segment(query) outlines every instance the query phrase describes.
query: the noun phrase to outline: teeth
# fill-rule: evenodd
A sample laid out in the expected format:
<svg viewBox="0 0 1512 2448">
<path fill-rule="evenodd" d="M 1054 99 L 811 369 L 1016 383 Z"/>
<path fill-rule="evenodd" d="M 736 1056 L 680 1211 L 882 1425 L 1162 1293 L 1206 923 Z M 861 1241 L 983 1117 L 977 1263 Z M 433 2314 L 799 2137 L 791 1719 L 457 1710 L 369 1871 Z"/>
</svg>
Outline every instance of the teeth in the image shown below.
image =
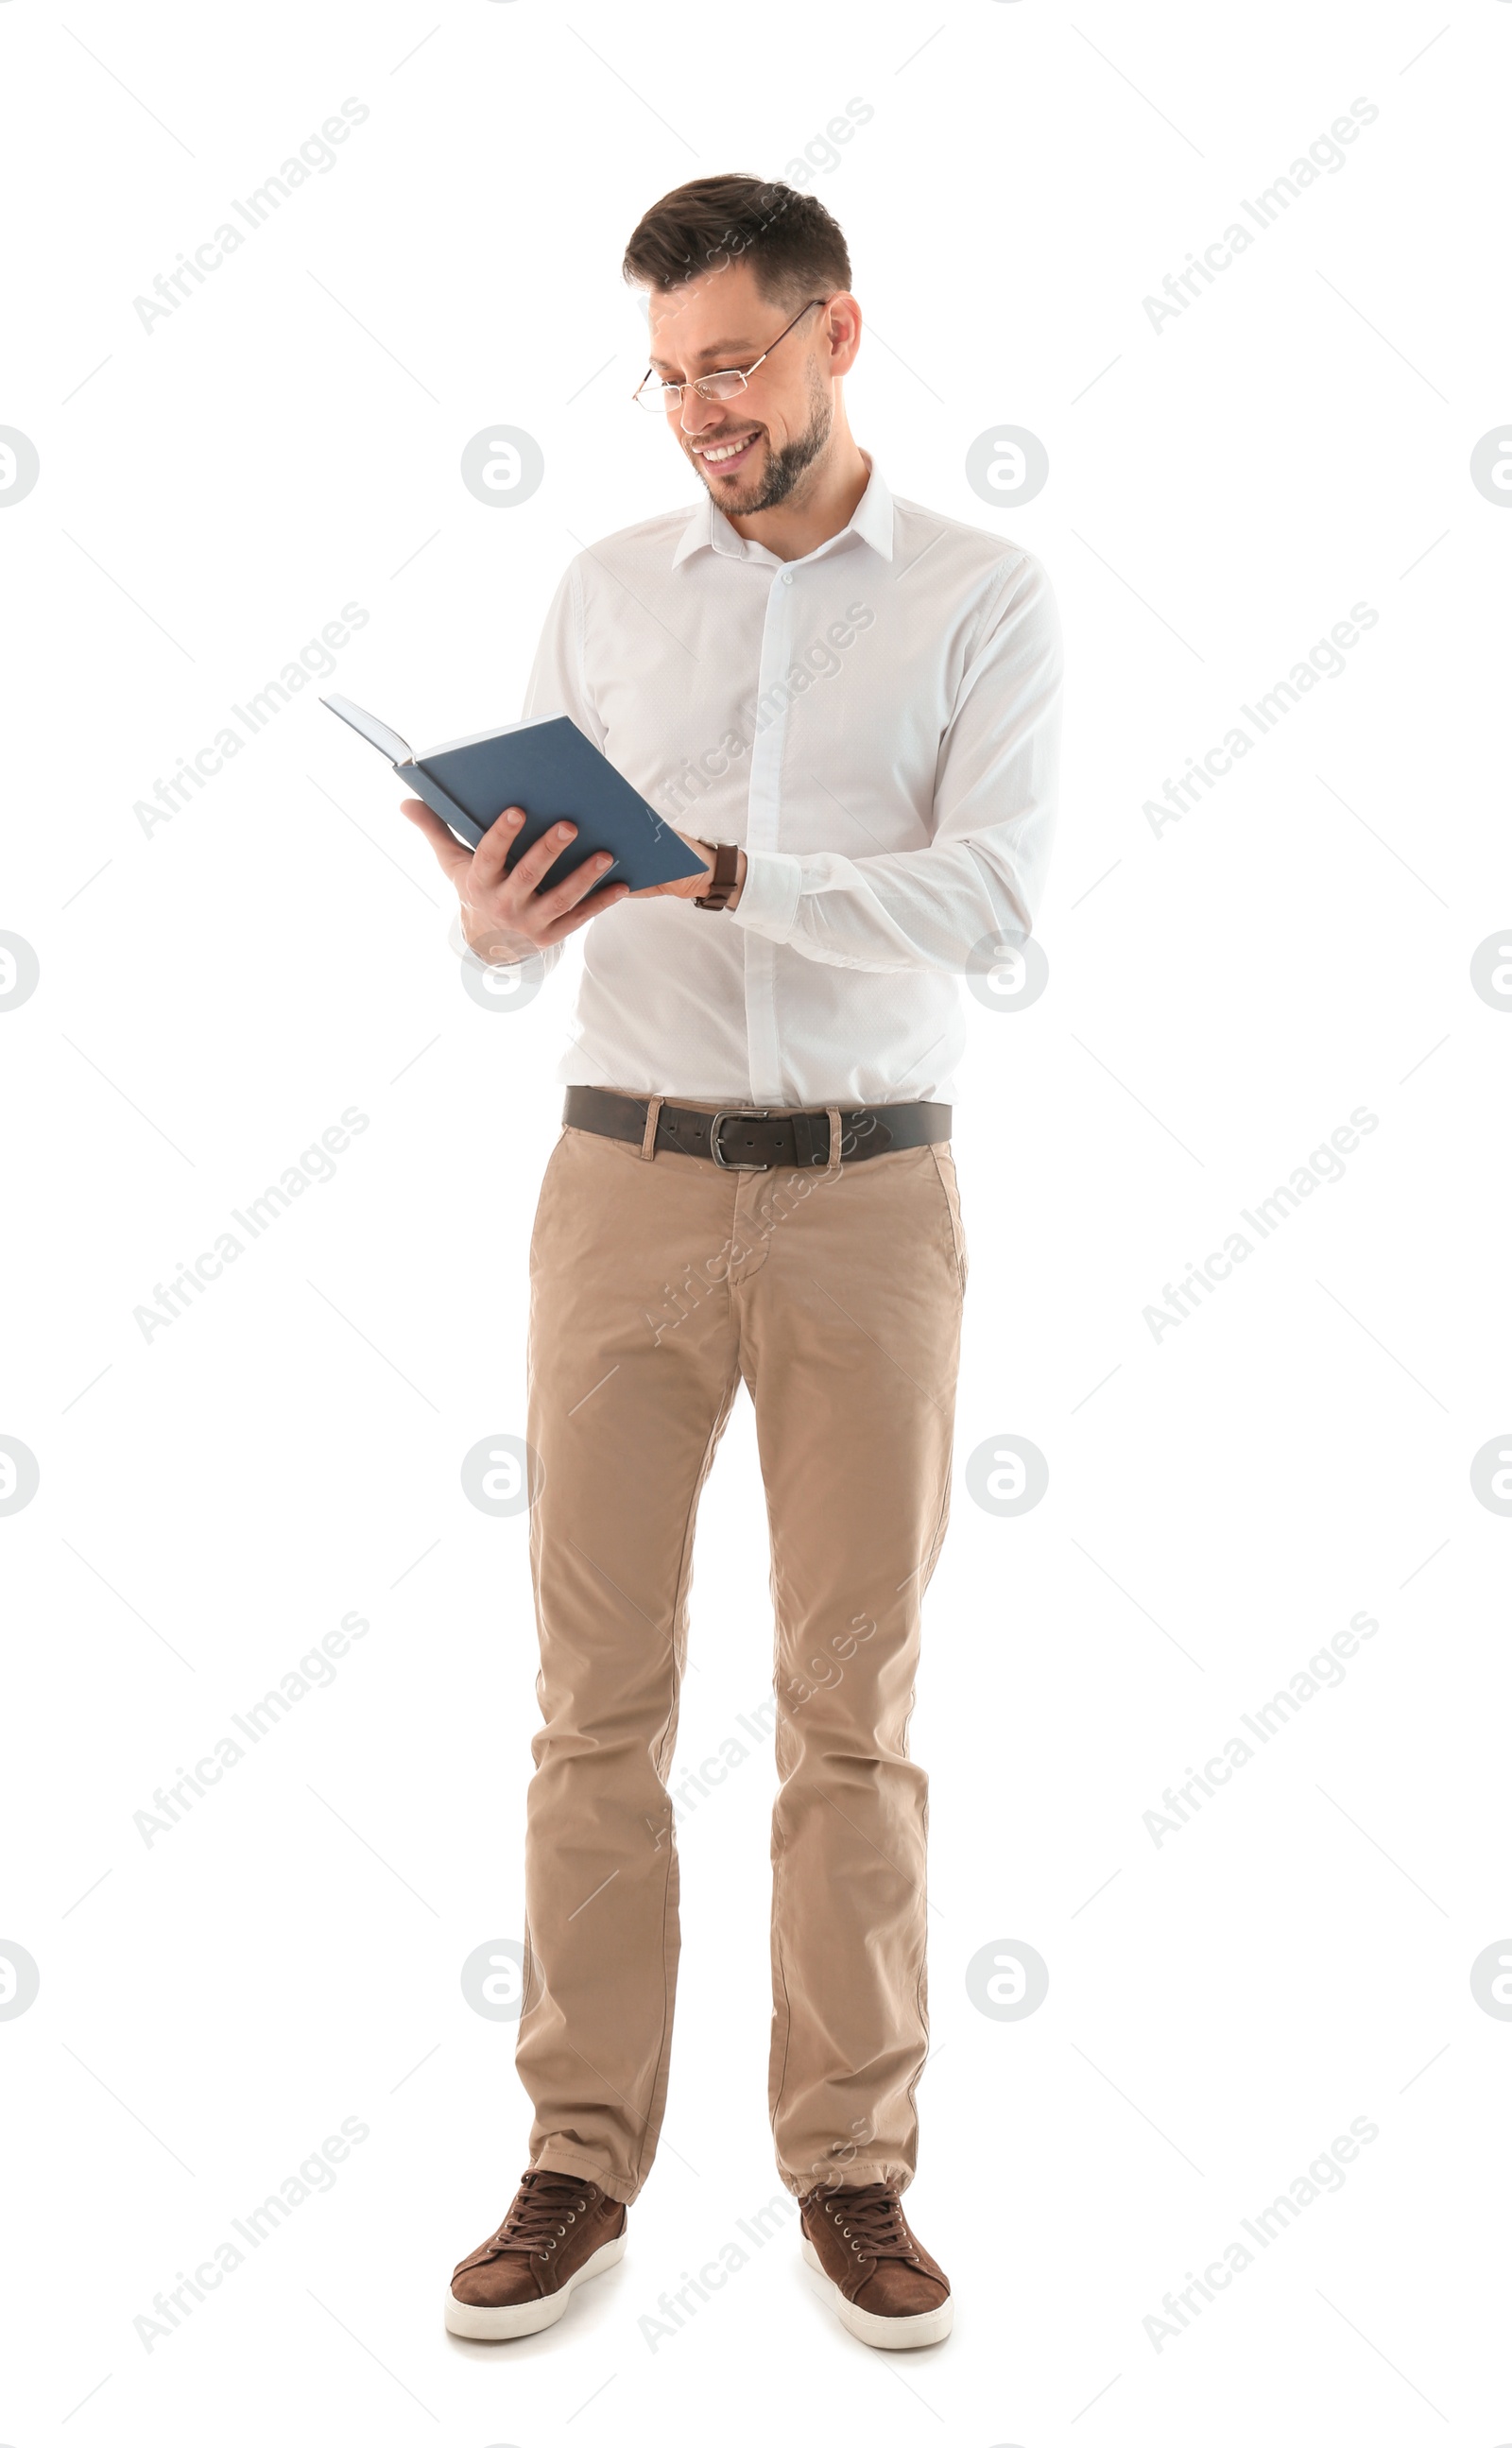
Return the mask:
<svg viewBox="0 0 1512 2448">
<path fill-rule="evenodd" d="M 710 463 L 717 463 L 732 456 L 748 447 L 756 437 L 752 435 L 742 437 L 736 443 L 715 449 L 705 449 L 701 453 Z"/>
</svg>

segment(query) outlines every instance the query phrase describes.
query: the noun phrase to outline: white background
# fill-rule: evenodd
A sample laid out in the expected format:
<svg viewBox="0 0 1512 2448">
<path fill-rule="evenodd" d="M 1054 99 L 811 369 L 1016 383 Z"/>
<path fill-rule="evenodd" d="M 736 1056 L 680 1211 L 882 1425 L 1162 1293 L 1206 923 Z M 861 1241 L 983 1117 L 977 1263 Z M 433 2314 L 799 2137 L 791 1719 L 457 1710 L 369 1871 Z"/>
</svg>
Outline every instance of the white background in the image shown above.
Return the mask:
<svg viewBox="0 0 1512 2448">
<path fill-rule="evenodd" d="M 1 1021 L 10 1245 L 2 1430 L 38 1456 L 40 1492 L 0 1525 L 7 1576 L 1 1933 L 41 1965 L 37 2003 L 0 2028 L 5 2111 L 6 2442 L 304 2438 L 535 2443 L 834 2431 L 963 2444 L 1512 2438 L 1504 2342 L 1511 2030 L 1472 1999 L 1470 1962 L 1509 1932 L 1505 1520 L 1471 1493 L 1471 1456 L 1508 1429 L 1506 1073 L 1512 1021 L 1471 990 L 1471 953 L 1512 916 L 1503 746 L 1509 518 L 1470 484 L 1469 451 L 1508 410 L 1505 148 L 1512 21 L 1505 0 L 1274 1 L 1265 11 L 979 0 L 717 10 L 517 0 L 265 1 L 255 12 L 5 0 L 7 349 L 0 418 L 36 444 L 41 481 L 0 520 L 10 827 L 0 925 L 36 947 L 41 985 Z M 522 1802 L 535 1713 L 525 1526 L 469 1507 L 458 1465 L 480 1438 L 522 1431 L 526 1235 L 557 1119 L 571 964 L 522 1012 L 483 1010 L 462 991 L 443 884 L 378 761 L 315 701 L 335 684 L 426 744 L 513 717 L 549 590 L 577 545 L 694 494 L 686 467 L 627 402 L 645 353 L 618 257 L 643 207 L 683 178 L 733 167 L 777 178 L 853 96 L 874 112 L 813 185 L 844 224 L 873 334 L 848 389 L 853 430 L 899 493 L 1026 544 L 1057 584 L 1069 658 L 1063 818 L 1043 928 L 1052 978 L 1032 1010 L 972 1013 L 956 1139 L 972 1259 L 953 1527 L 929 1601 L 913 1750 L 932 1774 L 931 2064 L 911 2215 L 956 2282 L 956 2336 L 922 2357 L 869 2355 L 807 2291 L 794 2221 L 655 2352 L 641 2321 L 778 2191 L 766 2120 L 768 1757 L 754 1757 L 683 1822 L 684 1970 L 665 2142 L 622 2265 L 542 2339 L 492 2351 L 447 2340 L 439 2303 L 451 2265 L 498 2221 L 525 2160 L 511 2028 L 470 2012 L 457 1976 L 474 1946 L 520 1932 Z M 750 1560 L 697 1586 L 679 1764 L 696 1765 L 767 1692 L 771 1635 L 759 1480 L 743 1404 L 707 1495 L 702 1538 Z M 144 1846 L 132 1818 L 350 1609 L 373 1627 L 338 1672 L 168 1833 Z M 370 1128 L 184 1316 L 145 1341 L 132 1311 L 354 1104 Z M 1187 1826 L 1156 1846 L 1142 1817 L 1359 1611 L 1379 1634 Z M 1377 1129 L 1197 1312 L 1156 1342 L 1141 1311 L 1363 1104 Z M 371 2129 L 345 2167 L 149 2355 L 132 2324 L 350 2115 Z M 1157 836 L 1142 807 L 1362 601 L 1379 622 L 1199 807 Z M 132 809 L 351 602 L 368 625 L 188 808 L 147 834 Z M 319 175 L 149 333 L 132 305 L 352 95 L 371 113 Z M 1157 333 L 1141 304 L 1362 96 L 1380 115 L 1254 246 Z M 1142 2324 L 1359 2117 L 1379 2138 L 1159 2352 Z M 528 504 L 486 508 L 459 482 L 461 449 L 494 418 L 538 438 L 547 473 Z M 963 462 L 995 419 L 1044 440 L 1050 483 L 1011 515 L 977 501 Z M 1048 1495 L 1017 1520 L 971 1502 L 963 1460 L 1010 1431 L 1048 1456 Z M 964 1976 L 979 1948 L 1021 1940 L 1048 1962 L 1048 1999 L 1018 2023 L 979 2013 Z"/>
</svg>

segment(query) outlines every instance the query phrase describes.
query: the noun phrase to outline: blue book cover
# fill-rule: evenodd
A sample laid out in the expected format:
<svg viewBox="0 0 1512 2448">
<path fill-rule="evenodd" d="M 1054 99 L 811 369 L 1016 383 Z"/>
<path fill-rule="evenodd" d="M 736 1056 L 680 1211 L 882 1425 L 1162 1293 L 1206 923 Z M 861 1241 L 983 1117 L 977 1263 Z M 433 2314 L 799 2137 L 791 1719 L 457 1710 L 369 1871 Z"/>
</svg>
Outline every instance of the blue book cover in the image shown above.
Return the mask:
<svg viewBox="0 0 1512 2448">
<path fill-rule="evenodd" d="M 510 867 L 554 822 L 568 818 L 578 826 L 577 836 L 550 867 L 539 889 L 545 891 L 572 872 L 586 856 L 608 850 L 617 864 L 604 874 L 635 890 L 703 872 L 702 863 L 567 716 L 508 726 L 446 744 L 416 757 L 401 736 L 342 696 L 320 700 L 389 758 L 398 775 L 469 849 L 475 849 L 507 806 L 521 806 L 526 815 L 506 866 Z"/>
</svg>

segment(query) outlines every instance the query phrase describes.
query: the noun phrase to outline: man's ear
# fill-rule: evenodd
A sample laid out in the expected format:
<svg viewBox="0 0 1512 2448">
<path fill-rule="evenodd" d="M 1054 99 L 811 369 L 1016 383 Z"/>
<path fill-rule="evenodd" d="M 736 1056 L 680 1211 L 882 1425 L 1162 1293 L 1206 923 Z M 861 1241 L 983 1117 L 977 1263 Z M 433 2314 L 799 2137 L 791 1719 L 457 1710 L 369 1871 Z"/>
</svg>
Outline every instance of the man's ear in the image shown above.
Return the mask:
<svg viewBox="0 0 1512 2448">
<path fill-rule="evenodd" d="M 844 293 L 829 299 L 827 306 L 830 333 L 832 377 L 841 377 L 850 371 L 858 354 L 862 331 L 862 316 L 859 303 L 852 294 Z M 843 326 L 843 333 L 837 336 L 834 326 L 838 320 Z"/>
</svg>

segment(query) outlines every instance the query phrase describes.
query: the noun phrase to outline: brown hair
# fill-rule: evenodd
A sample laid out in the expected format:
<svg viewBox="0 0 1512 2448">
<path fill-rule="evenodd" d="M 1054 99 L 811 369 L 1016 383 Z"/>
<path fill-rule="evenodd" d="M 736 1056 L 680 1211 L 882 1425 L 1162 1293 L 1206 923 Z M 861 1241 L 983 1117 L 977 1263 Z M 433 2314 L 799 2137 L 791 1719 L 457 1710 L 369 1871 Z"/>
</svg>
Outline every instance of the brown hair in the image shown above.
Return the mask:
<svg viewBox="0 0 1512 2448">
<path fill-rule="evenodd" d="M 848 249 L 838 223 L 817 199 L 783 184 L 738 173 L 694 180 L 664 196 L 645 213 L 627 244 L 622 270 L 627 282 L 660 291 L 672 290 L 743 257 L 750 259 L 761 295 L 776 303 L 796 303 L 800 297 L 849 290 L 852 277 Z"/>
</svg>

